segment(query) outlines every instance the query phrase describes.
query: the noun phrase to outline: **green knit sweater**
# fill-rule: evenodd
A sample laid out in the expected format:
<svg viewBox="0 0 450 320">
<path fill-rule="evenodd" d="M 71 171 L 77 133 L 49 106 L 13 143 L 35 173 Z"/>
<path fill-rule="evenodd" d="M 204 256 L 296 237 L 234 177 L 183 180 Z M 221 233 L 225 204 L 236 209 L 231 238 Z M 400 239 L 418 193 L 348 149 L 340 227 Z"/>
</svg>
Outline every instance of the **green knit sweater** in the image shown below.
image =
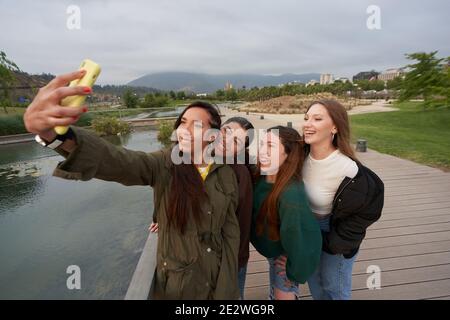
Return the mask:
<svg viewBox="0 0 450 320">
<path fill-rule="evenodd" d="M 293 182 L 288 185 L 280 196 L 278 203 L 278 215 L 280 231 L 280 239 L 277 241 L 269 240 L 268 233 L 267 221 L 262 235 L 256 235 L 256 221 L 261 207 L 264 201 L 271 191 L 273 184 L 266 182 L 265 177 L 261 177 L 257 182 L 254 191 L 254 195 L 252 221 L 251 242 L 259 253 L 268 258 L 273 258 L 285 253 L 287 257 L 286 272 L 288 279 L 301 283 L 305 283 L 309 276 L 314 272 L 318 265 L 320 259 L 322 244 L 321 232 L 317 221 L 308 205 L 304 186 L 302 182 Z"/>
</svg>

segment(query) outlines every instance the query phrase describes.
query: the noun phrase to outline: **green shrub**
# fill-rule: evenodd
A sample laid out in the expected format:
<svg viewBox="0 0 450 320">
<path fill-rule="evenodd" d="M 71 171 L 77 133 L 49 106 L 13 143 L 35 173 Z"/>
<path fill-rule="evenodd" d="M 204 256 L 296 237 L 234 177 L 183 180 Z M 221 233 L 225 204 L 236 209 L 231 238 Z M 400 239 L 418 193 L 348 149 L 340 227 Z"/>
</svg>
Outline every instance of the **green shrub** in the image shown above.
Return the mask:
<svg viewBox="0 0 450 320">
<path fill-rule="evenodd" d="M 4 115 L 0 116 L 0 135 L 11 135 L 15 134 L 26 133 L 27 131 L 23 122 L 23 115 L 19 114 L 14 114 L 12 115 Z"/>
<path fill-rule="evenodd" d="M 109 117 L 95 117 L 91 123 L 93 128 L 95 132 L 101 136 L 115 135 L 119 135 L 126 134 L 131 132 L 131 125 L 128 123 L 115 118 Z"/>
<path fill-rule="evenodd" d="M 91 126 L 92 124 L 92 122 L 95 117 L 90 113 L 85 113 L 83 114 L 82 114 L 78 121 L 77 121 L 75 125 L 78 126 L 82 127 L 85 126 Z"/>
<path fill-rule="evenodd" d="M 165 147 L 169 147 L 172 144 L 171 137 L 173 131 L 174 121 L 164 120 L 159 122 L 159 130 L 157 138 L 159 142 L 161 142 Z"/>
</svg>

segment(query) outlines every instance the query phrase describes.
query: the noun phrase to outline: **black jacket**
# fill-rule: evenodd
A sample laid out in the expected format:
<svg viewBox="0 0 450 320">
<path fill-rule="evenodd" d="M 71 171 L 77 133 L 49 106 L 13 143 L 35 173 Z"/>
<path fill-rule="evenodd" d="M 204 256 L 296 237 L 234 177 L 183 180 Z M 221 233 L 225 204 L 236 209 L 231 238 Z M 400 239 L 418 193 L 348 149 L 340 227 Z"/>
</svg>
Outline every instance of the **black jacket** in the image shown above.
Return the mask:
<svg viewBox="0 0 450 320">
<path fill-rule="evenodd" d="M 334 197 L 333 204 L 332 215 L 330 221 L 330 232 L 324 234 L 323 239 L 323 250 L 331 254 L 343 254 L 345 258 L 351 258 L 356 254 L 366 233 L 366 229 L 372 224 L 380 218 L 384 202 L 384 185 L 380 178 L 368 168 L 357 162 L 358 168 L 358 173 L 353 179 L 346 177 L 340 185 Z"/>
</svg>

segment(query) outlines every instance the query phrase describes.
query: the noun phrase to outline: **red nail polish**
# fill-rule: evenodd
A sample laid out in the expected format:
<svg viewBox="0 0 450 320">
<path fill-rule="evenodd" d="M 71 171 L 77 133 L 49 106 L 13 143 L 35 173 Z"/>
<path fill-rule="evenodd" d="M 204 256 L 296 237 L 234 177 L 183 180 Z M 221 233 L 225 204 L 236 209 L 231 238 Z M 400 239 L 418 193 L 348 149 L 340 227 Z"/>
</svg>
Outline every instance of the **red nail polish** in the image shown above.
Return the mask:
<svg viewBox="0 0 450 320">
<path fill-rule="evenodd" d="M 88 110 L 88 108 L 87 107 L 83 107 L 82 110 L 83 112 L 87 112 Z"/>
<path fill-rule="evenodd" d="M 77 116 L 73 116 L 72 118 L 73 120 L 77 120 L 79 118 Z"/>
<path fill-rule="evenodd" d="M 92 89 L 90 87 L 87 87 L 82 90 L 86 93 L 88 93 L 92 92 Z"/>
</svg>

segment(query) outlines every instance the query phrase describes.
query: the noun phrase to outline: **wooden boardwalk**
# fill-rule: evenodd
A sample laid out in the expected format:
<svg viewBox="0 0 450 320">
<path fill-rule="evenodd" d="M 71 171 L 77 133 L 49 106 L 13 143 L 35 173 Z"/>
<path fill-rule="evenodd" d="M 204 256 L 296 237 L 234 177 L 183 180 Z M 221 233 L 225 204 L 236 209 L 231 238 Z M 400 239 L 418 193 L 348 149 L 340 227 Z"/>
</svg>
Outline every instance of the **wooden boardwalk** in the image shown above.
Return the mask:
<svg viewBox="0 0 450 320">
<path fill-rule="evenodd" d="M 381 219 L 369 228 L 354 266 L 352 299 L 450 299 L 450 173 L 384 154 L 369 150 L 365 153 L 356 153 L 360 160 L 379 175 L 385 184 L 385 205 Z M 268 291 L 268 262 L 252 248 L 248 269 L 245 292 L 245 299 L 267 299 Z M 381 270 L 381 289 L 371 290 L 367 289 L 366 281 L 371 274 L 366 272 L 369 265 L 377 265 Z M 307 285 L 301 285 L 302 298 L 311 299 Z"/>
</svg>

